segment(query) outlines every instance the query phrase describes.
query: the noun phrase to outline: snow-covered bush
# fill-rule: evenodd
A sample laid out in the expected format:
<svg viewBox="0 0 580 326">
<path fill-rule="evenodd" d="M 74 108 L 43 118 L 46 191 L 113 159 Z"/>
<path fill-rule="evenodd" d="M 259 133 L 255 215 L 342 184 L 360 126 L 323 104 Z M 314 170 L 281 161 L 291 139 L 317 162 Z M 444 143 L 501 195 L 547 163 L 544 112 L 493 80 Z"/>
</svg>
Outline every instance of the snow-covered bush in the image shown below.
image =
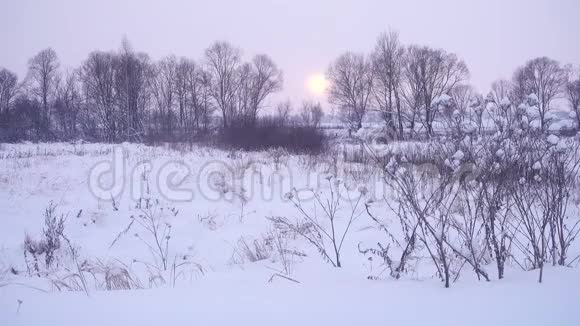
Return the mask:
<svg viewBox="0 0 580 326">
<path fill-rule="evenodd" d="M 517 214 L 522 226 L 518 231 L 526 242 L 516 246 L 524 258 L 523 265 L 529 269 L 539 269 L 540 273 L 539 279 L 541 283 L 545 263 L 551 261 L 553 265 L 566 265 L 568 261 L 568 249 L 580 230 L 578 226 L 579 222 L 574 222 L 570 220 L 571 211 L 569 207 L 573 193 L 578 193 L 577 179 L 580 162 L 578 143 L 574 140 L 560 139 L 556 136 L 528 135 L 517 142 L 518 150 L 516 158 L 521 165 L 517 175 L 520 181 L 515 183 L 511 192 Z"/>
<path fill-rule="evenodd" d="M 284 216 L 269 217 L 275 228 L 284 233 L 292 232 L 306 240 L 320 253 L 324 260 L 336 267 L 342 267 L 341 252 L 345 240 L 353 223 L 363 212 L 360 206 L 362 200 L 366 193 L 366 189 L 360 188 L 354 199 L 342 181 L 329 174 L 326 178 L 329 186 L 326 194 L 318 190 L 309 190 L 308 192 L 314 199 L 312 208 L 306 206 L 306 201 L 300 198 L 301 194 L 295 189 L 285 195 L 286 199 L 292 203 L 300 217 L 293 221 Z M 316 211 L 323 211 L 323 217 L 317 217 Z"/>
<path fill-rule="evenodd" d="M 29 234 L 25 234 L 24 247 L 24 255 L 29 273 L 32 273 L 32 269 L 36 275 L 42 271 L 49 271 L 53 266 L 57 258 L 57 254 L 61 248 L 61 241 L 64 235 L 65 219 L 64 215 L 57 216 L 56 211 L 56 206 L 51 202 L 45 210 L 44 217 L 44 226 L 41 238 L 37 240 L 33 239 Z M 39 260 L 43 258 L 44 264 L 43 266 L 39 265 Z M 28 258 L 30 254 L 32 261 Z"/>
<path fill-rule="evenodd" d="M 398 278 L 408 271 L 407 267 L 416 264 L 416 260 L 424 253 L 431 261 L 438 276 L 448 288 L 451 280 L 457 278 L 460 270 L 462 252 L 453 242 L 454 238 L 450 236 L 453 226 L 453 206 L 459 192 L 455 181 L 459 179 L 456 171 L 441 161 L 434 161 L 429 165 L 416 165 L 394 157 L 386 166 L 384 180 L 393 197 L 383 199 L 391 213 L 395 214 L 398 225 L 388 224 L 375 212 L 371 208 L 371 204 L 367 204 L 367 213 L 380 229 L 387 235 L 386 243 L 378 245 L 379 249 L 360 249 L 364 253 L 377 255 L 382 258 L 391 272 L 391 277 Z M 449 156 L 455 161 L 461 160 L 465 157 L 457 152 Z M 483 274 L 476 264 L 472 263 L 478 273 Z M 445 147 L 440 147 L 441 151 L 445 152 Z"/>
<path fill-rule="evenodd" d="M 118 234 L 109 247 L 112 247 L 133 229 L 133 237 L 148 249 L 152 260 L 144 260 L 137 258 L 132 259 L 134 263 L 143 267 L 149 280 L 149 286 L 170 285 L 174 286 L 179 279 L 187 274 L 203 274 L 204 271 L 201 265 L 194 261 L 190 255 L 186 254 L 181 254 L 173 250 L 171 243 L 173 226 L 171 220 L 177 216 L 180 212 L 175 207 L 163 205 L 159 200 L 148 198 L 140 198 L 136 204 L 136 209 L 140 210 L 137 216 L 131 215 L 129 224 Z"/>
<path fill-rule="evenodd" d="M 95 290 L 104 291 L 140 289 L 144 287 L 138 277 L 131 271 L 129 267 L 122 263 L 117 261 L 111 261 L 105 262 L 98 260 L 86 260 L 79 264 L 75 270 L 52 274 L 49 278 L 51 285 L 59 291 L 89 291 L 88 284 L 93 284 Z M 93 282 L 87 282 L 87 278 Z"/>
<path fill-rule="evenodd" d="M 289 153 L 283 148 L 272 148 L 267 151 L 267 155 L 269 159 L 273 162 L 276 170 L 280 169 L 282 164 L 284 164 L 286 158 L 288 157 Z"/>
<path fill-rule="evenodd" d="M 402 155 L 392 155 L 385 167 L 385 182 L 392 197 L 385 197 L 383 206 L 378 203 L 367 203 L 367 213 L 387 237 L 375 247 L 358 248 L 363 253 L 380 257 L 394 278 L 398 279 L 406 273 L 414 271 L 420 256 L 429 255 L 437 273 L 448 287 L 450 279 L 457 279 L 463 265 L 469 265 L 478 277 L 490 281 L 490 275 L 485 268 L 493 258 L 498 278 L 504 278 L 506 264 L 510 262 L 527 269 L 540 269 L 540 280 L 545 260 L 551 260 L 552 264 L 566 265 L 568 249 L 578 234 L 580 222 L 570 220 L 569 208 L 571 193 L 578 191 L 576 180 L 580 163 L 577 141 L 561 139 L 554 135 L 547 136 L 530 129 L 521 129 L 517 126 L 503 129 L 492 135 L 481 135 L 475 139 L 459 132 L 456 140 L 441 144 L 430 144 L 436 154 L 431 156 L 431 161 L 420 164 L 411 161 Z M 396 215 L 390 222 L 382 216 Z M 385 205 L 389 212 L 380 213 Z"/>
<path fill-rule="evenodd" d="M 64 233 L 66 218 L 62 215 L 58 215 L 56 211 L 56 205 L 50 203 L 45 212 L 45 226 L 40 240 L 34 240 L 30 235 L 26 235 L 24 245 L 24 254 L 27 267 L 30 274 L 40 277 L 42 281 L 46 281 L 51 288 L 60 291 L 83 291 L 88 293 L 93 290 L 124 290 L 142 288 L 139 278 L 135 276 L 127 265 L 115 260 L 105 262 L 99 259 L 80 259 L 80 248 L 73 244 Z M 18 272 L 12 267 L 12 272 L 15 276 Z M 40 264 L 43 257 L 44 264 Z"/>
<path fill-rule="evenodd" d="M 267 236 L 262 236 L 262 237 L 249 242 L 243 237 L 240 238 L 234 248 L 234 253 L 233 251 L 231 262 L 235 264 L 243 264 L 247 262 L 256 262 L 268 259 L 272 256 L 272 252 L 274 251 L 274 238 Z"/>
</svg>

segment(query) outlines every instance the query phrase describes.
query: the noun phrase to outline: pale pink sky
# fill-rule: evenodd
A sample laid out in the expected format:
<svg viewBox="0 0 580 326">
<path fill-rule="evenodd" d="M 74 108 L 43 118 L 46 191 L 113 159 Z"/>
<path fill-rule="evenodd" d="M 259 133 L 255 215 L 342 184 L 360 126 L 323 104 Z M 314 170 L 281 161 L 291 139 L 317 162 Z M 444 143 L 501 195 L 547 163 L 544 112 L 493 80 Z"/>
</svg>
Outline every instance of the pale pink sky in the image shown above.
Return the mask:
<svg viewBox="0 0 580 326">
<path fill-rule="evenodd" d="M 425 44 L 455 52 L 466 61 L 471 72 L 471 82 L 481 91 L 487 91 L 491 82 L 500 77 L 508 78 L 516 66 L 535 56 L 547 55 L 566 63 L 580 64 L 580 0 L 500 0 L 470 1 L 452 0 L 424 1 L 414 0 L 400 1 L 290 0 L 197 1 L 109 0 L 89 1 L 67 0 L 36 1 L 20 0 L 0 0 L 0 65 L 17 72 L 21 78 L 25 73 L 27 60 L 40 49 L 50 46 L 56 50 L 64 66 L 77 66 L 94 49 L 106 50 L 119 48 L 123 35 L 127 36 L 136 50 L 147 52 L 154 59 L 171 54 L 199 59 L 207 46 L 214 40 L 227 40 L 243 49 L 246 57 L 263 52 L 269 54 L 284 71 L 285 79 L 284 91 L 281 97 L 289 97 L 296 103 L 312 96 L 304 85 L 311 74 L 325 71 L 329 63 L 343 51 L 370 51 L 378 35 L 390 27 L 399 31 L 403 42 Z"/>
</svg>

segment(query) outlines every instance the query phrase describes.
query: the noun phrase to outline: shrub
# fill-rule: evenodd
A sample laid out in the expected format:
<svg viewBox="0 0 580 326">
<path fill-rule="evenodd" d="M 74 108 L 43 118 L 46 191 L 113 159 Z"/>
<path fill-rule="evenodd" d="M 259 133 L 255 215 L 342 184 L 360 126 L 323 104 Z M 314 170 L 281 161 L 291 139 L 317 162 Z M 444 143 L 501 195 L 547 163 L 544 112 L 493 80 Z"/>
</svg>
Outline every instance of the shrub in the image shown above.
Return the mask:
<svg viewBox="0 0 580 326">
<path fill-rule="evenodd" d="M 239 239 L 232 255 L 232 263 L 237 264 L 242 264 L 246 262 L 256 262 L 264 260 L 271 258 L 272 254 L 274 250 L 274 239 L 269 235 L 265 235 L 260 239 L 256 239 L 252 242 L 248 242 L 245 238 L 242 237 Z"/>
<path fill-rule="evenodd" d="M 277 123 L 273 120 L 269 119 L 263 119 L 258 122 L 256 126 L 234 126 L 221 130 L 218 139 L 218 144 L 229 148 L 247 150 L 263 150 L 273 148 L 282 148 L 290 152 L 297 153 L 318 153 L 324 150 L 325 146 L 325 136 L 319 129 L 311 126 L 305 126 L 291 125 L 285 126 Z"/>
<path fill-rule="evenodd" d="M 63 237 L 65 217 L 63 215 L 57 216 L 55 212 L 56 206 L 51 202 L 45 212 L 45 225 L 41 239 L 37 240 L 33 239 L 30 235 L 26 234 L 24 242 L 24 250 L 25 260 L 27 261 L 28 269 L 31 270 L 31 263 L 35 273 L 39 273 L 41 269 L 39 265 L 39 260 L 42 255 L 44 258 L 44 266 L 48 271 L 54 263 L 56 253 L 61 247 L 61 239 Z M 28 254 L 32 255 L 33 262 L 28 262 Z"/>
<path fill-rule="evenodd" d="M 325 178 L 329 184 L 329 190 L 326 194 L 321 191 L 309 190 L 307 191 L 315 199 L 311 210 L 300 197 L 298 191 L 294 189 L 285 195 L 286 200 L 290 201 L 297 211 L 300 217 L 293 221 L 283 216 L 267 217 L 278 231 L 284 233 L 291 233 L 298 235 L 304 239 L 319 252 L 323 259 L 334 267 L 340 268 L 342 264 L 341 252 L 344 241 L 353 223 L 363 212 L 360 208 L 362 200 L 368 191 L 364 186 L 358 189 L 359 194 L 354 199 L 348 189 L 341 180 L 329 175 Z M 317 211 L 324 211 L 323 217 L 317 215 Z"/>
</svg>

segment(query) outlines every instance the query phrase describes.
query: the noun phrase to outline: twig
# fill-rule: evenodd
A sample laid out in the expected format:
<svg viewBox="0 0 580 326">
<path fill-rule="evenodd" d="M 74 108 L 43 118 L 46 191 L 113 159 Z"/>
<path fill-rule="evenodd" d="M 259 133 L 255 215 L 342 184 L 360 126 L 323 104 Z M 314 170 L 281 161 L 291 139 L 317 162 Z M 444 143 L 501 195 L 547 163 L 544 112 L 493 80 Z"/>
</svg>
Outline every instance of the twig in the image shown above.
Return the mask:
<svg viewBox="0 0 580 326">
<path fill-rule="evenodd" d="M 274 274 L 273 274 L 268 281 L 268 283 L 272 283 L 273 279 L 277 276 L 293 282 L 296 283 L 300 283 L 299 281 L 289 277 L 283 275 L 278 273 Z"/>
</svg>

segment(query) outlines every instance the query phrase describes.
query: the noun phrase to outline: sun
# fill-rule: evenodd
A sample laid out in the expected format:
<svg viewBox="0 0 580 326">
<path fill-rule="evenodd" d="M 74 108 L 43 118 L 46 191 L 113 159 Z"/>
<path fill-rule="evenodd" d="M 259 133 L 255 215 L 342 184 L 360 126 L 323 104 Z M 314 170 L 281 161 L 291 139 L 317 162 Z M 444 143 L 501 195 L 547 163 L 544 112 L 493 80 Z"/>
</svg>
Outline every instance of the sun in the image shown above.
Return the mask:
<svg viewBox="0 0 580 326">
<path fill-rule="evenodd" d="M 316 96 L 322 96 L 325 92 L 328 87 L 329 84 L 323 74 L 318 73 L 312 75 L 308 78 L 307 85 L 308 88 L 311 93 Z"/>
</svg>

